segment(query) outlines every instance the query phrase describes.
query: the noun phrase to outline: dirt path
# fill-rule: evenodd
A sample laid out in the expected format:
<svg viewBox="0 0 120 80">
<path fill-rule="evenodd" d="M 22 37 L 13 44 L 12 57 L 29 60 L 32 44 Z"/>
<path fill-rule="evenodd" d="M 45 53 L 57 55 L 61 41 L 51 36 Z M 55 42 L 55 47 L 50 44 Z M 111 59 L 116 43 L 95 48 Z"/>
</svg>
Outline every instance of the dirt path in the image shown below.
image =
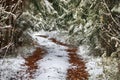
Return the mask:
<svg viewBox="0 0 120 80">
<path fill-rule="evenodd" d="M 83 58 L 79 58 L 79 56 L 75 53 L 77 52 L 77 48 L 71 48 L 67 49 L 67 52 L 69 52 L 69 56 L 70 60 L 69 61 L 72 65 L 73 66 L 69 69 L 68 70 L 67 76 L 68 74 L 67 79 L 68 80 L 88 80 L 88 74 L 86 70 L 85 72 L 86 67 L 85 66 L 85 62 L 81 59 Z"/>
<path fill-rule="evenodd" d="M 48 36 L 42 35 L 37 35 L 40 37 L 45 38 L 58 45 L 64 46 L 68 48 L 67 49 L 63 51 L 65 51 L 70 54 L 68 54 L 69 60 L 69 64 L 70 62 L 71 66 L 67 71 L 67 76 L 66 80 L 88 80 L 88 74 L 85 69 L 86 69 L 85 64 L 85 62 L 81 59 L 83 58 L 79 58 L 79 57 L 76 53 L 78 49 L 76 47 L 72 47 L 69 45 L 56 40 L 55 38 L 48 38 Z M 34 77 L 34 73 L 35 75 L 37 68 L 38 70 L 38 66 L 37 62 L 41 60 L 39 59 L 42 59 L 44 54 L 45 56 L 46 52 L 48 55 L 49 53 L 47 53 L 47 50 L 48 49 L 44 49 L 40 47 L 38 47 L 33 53 L 32 55 L 26 58 L 23 59 L 25 59 L 25 63 L 24 65 L 28 67 L 26 71 L 26 74 L 29 74 L 29 79 L 35 78 Z M 62 56 L 58 56 L 56 57 L 60 57 Z"/>
<path fill-rule="evenodd" d="M 42 59 L 43 55 L 47 52 L 45 50 L 39 47 L 37 48 L 36 49 L 33 53 L 34 54 L 26 58 L 24 58 L 25 60 L 25 65 L 28 66 L 28 70 L 27 68 L 26 73 L 29 73 L 29 77 L 32 78 L 33 78 L 33 75 L 38 67 L 38 65 L 36 64 L 38 60 Z"/>
<path fill-rule="evenodd" d="M 55 38 L 50 38 L 48 39 L 55 43 L 63 46 L 67 46 L 69 48 L 65 51 L 69 52 L 69 59 L 70 57 L 69 63 L 72 64 L 72 67 L 69 69 L 68 70 L 67 76 L 68 74 L 67 79 L 68 80 L 88 80 L 88 72 L 84 69 L 86 69 L 85 64 L 85 63 L 81 57 L 80 59 L 80 55 L 79 57 L 76 53 L 78 49 L 75 47 L 71 48 L 71 45 L 66 44 L 56 40 Z M 38 36 L 42 37 L 47 38 L 47 36 L 41 35 Z"/>
</svg>

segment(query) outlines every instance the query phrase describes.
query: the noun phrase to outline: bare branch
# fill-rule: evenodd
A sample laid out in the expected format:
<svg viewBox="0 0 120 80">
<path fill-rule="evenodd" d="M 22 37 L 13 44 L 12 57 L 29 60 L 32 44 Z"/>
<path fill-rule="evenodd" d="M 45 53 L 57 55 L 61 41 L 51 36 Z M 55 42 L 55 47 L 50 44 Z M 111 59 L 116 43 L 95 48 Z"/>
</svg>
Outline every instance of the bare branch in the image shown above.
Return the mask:
<svg viewBox="0 0 120 80">
<path fill-rule="evenodd" d="M 0 29 L 5 29 L 12 28 L 12 26 L 10 25 L 3 27 L 0 26 Z"/>
<path fill-rule="evenodd" d="M 2 52 L 2 50 L 8 48 L 12 45 L 13 45 L 13 43 L 9 43 L 9 44 L 5 46 L 0 49 L 0 52 Z"/>
<path fill-rule="evenodd" d="M 115 37 L 111 37 L 111 40 L 115 40 L 119 42 L 120 44 L 120 40 L 119 39 Z"/>
<path fill-rule="evenodd" d="M 111 18 L 116 25 L 120 27 L 120 24 L 116 21 L 112 15 L 112 14 L 110 10 L 105 1 L 105 0 L 102 1 L 105 3 L 103 3 L 108 11 L 110 15 Z"/>
</svg>

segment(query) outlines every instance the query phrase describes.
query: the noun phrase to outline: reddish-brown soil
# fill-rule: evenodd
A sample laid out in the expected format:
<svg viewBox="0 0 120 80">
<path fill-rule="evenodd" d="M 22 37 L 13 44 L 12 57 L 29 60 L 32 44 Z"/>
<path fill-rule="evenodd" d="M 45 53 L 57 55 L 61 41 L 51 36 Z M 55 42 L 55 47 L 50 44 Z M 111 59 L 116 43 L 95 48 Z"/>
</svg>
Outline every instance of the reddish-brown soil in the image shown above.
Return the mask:
<svg viewBox="0 0 120 80">
<path fill-rule="evenodd" d="M 69 45 L 56 40 L 55 38 L 50 38 L 48 39 L 55 43 L 63 46 L 67 46 L 69 48 L 65 51 L 69 52 L 69 56 L 70 60 L 69 61 L 71 65 L 72 63 L 73 68 L 68 69 L 67 78 L 67 80 L 88 80 L 89 73 L 88 75 L 88 72 L 84 69 L 86 69 L 85 64 L 85 63 L 81 57 L 80 59 L 80 55 L 79 57 L 76 53 L 78 49 L 79 48 L 73 47 L 75 48 L 71 48 L 71 46 Z M 39 36 L 41 37 L 48 38 L 45 36 Z"/>
<path fill-rule="evenodd" d="M 56 40 L 55 38 L 50 38 L 48 39 L 55 43 L 63 46 L 71 46 L 69 45 Z"/>
<path fill-rule="evenodd" d="M 69 52 L 69 56 L 70 60 L 68 61 L 72 64 L 73 68 L 72 66 L 69 70 L 68 68 L 68 74 L 67 72 L 68 77 L 67 75 L 67 80 L 88 80 L 88 72 L 84 69 L 86 69 L 85 64 L 85 62 L 80 58 L 81 57 L 76 54 L 77 50 L 77 48 L 70 48 L 66 50 L 68 51 L 66 52 Z"/>
<path fill-rule="evenodd" d="M 38 67 L 36 62 L 41 59 L 42 59 L 42 56 L 47 52 L 45 50 L 39 47 L 37 48 L 36 49 L 31 56 L 30 56 L 26 58 L 24 58 L 25 60 L 25 64 L 28 68 L 26 72 L 27 73 L 29 73 L 29 77 L 32 78 L 34 76 L 32 76 L 35 72 Z"/>
<path fill-rule="evenodd" d="M 47 38 L 53 42 L 59 45 L 60 45 L 68 47 L 68 49 L 66 50 L 69 54 L 69 59 L 70 57 L 69 61 L 71 65 L 72 64 L 73 67 L 69 69 L 68 68 L 67 76 L 67 80 L 88 80 L 88 74 L 86 70 L 84 69 L 86 69 L 85 64 L 86 63 L 82 60 L 83 59 L 79 57 L 76 53 L 78 49 L 75 47 L 76 48 L 71 48 L 71 46 L 69 45 L 56 40 L 55 38 L 48 38 L 48 36 L 42 35 L 37 35 L 44 38 Z M 26 72 L 27 73 L 29 73 L 29 77 L 30 79 L 33 78 L 33 75 L 38 67 L 36 63 L 38 60 L 42 59 L 43 55 L 48 52 L 45 51 L 45 50 L 39 47 L 37 48 L 36 49 L 31 56 L 30 56 L 26 58 L 25 59 L 25 65 L 29 67 L 28 68 Z"/>
<path fill-rule="evenodd" d="M 42 35 L 37 35 L 44 38 L 47 38 L 53 42 L 60 45 L 67 46 L 71 46 L 69 45 L 56 40 L 55 38 L 48 38 L 48 36 Z"/>
</svg>

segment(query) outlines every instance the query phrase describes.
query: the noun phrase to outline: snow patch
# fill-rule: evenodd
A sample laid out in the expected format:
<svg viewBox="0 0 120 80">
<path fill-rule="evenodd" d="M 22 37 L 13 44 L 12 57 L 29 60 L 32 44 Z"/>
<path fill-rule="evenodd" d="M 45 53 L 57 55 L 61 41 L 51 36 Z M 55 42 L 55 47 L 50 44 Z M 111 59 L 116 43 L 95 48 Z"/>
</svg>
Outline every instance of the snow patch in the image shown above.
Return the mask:
<svg viewBox="0 0 120 80">
<path fill-rule="evenodd" d="M 26 68 L 21 66 L 21 65 L 25 63 L 24 59 L 23 59 L 20 57 L 17 58 L 13 58 L 3 59 L 0 60 L 0 80 L 6 80 L 17 79 L 17 72 L 21 71 L 19 70 L 23 70 Z M 3 62 L 3 60 L 4 60 L 4 61 Z"/>
<path fill-rule="evenodd" d="M 46 54 L 42 60 L 38 61 L 38 65 L 39 67 L 36 72 L 35 76 L 35 80 L 41 80 L 39 79 L 44 80 L 66 80 L 67 75 L 67 71 L 70 65 L 69 62 L 68 53 L 64 50 L 68 48 L 67 47 L 59 45 L 58 45 L 55 43 L 54 43 L 46 38 L 43 38 L 35 35 L 38 35 L 47 35 L 51 37 L 55 36 L 57 33 L 58 32 L 52 32 L 51 34 L 44 32 L 46 33 L 42 32 L 41 34 L 40 33 L 36 33 L 31 36 L 40 44 L 40 45 L 45 46 L 46 50 L 47 50 L 48 54 Z"/>
<path fill-rule="evenodd" d="M 99 75 L 100 77 L 103 73 L 103 67 L 99 66 L 102 64 L 102 58 L 98 57 L 96 58 L 92 56 L 88 56 L 89 48 L 89 46 L 85 45 L 79 47 L 78 55 L 82 56 L 85 61 L 86 61 L 86 65 L 87 69 L 86 69 L 88 72 L 90 76 L 89 75 L 89 80 L 99 80 Z"/>
<path fill-rule="evenodd" d="M 54 38 L 59 41 L 62 42 L 66 42 L 66 40 L 68 37 L 68 35 L 64 35 L 68 33 L 65 31 L 59 32 L 61 31 L 53 31 L 49 32 L 49 31 L 40 30 L 39 32 L 34 32 L 28 33 L 29 35 L 33 37 L 37 35 L 45 35 L 49 37 L 47 38 Z M 58 36 L 59 36 L 59 37 L 58 38 Z"/>
</svg>

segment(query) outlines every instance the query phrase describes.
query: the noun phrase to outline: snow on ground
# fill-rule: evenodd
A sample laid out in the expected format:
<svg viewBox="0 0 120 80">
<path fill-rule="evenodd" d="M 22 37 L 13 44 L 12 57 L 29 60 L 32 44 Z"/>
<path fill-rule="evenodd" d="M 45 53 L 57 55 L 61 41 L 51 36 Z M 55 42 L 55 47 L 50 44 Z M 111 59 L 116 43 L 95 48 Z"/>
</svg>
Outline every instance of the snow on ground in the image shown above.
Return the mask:
<svg viewBox="0 0 120 80">
<path fill-rule="evenodd" d="M 67 69 L 68 69 L 70 65 L 68 59 L 69 61 L 68 54 L 68 53 L 64 50 L 68 48 L 60 45 L 58 45 L 47 39 L 37 36 L 35 35 L 46 35 L 42 33 L 43 34 L 37 33 L 39 34 L 35 34 L 34 33 L 33 38 L 37 40 L 40 45 L 44 46 L 48 53 L 48 54 L 45 55 L 44 58 L 39 61 L 38 62 L 39 68 L 36 73 L 35 76 L 35 80 L 66 80 L 67 74 Z M 54 32 L 53 33 L 54 35 Z"/>
<path fill-rule="evenodd" d="M 49 32 L 49 31 L 40 30 L 39 32 L 33 32 L 31 30 L 31 33 L 29 33 L 31 36 L 35 35 L 45 35 L 49 37 L 50 38 L 54 38 L 59 41 L 61 42 L 65 42 L 65 41 L 68 37 L 68 32 L 64 31 L 60 32 L 61 31 L 57 32 L 59 31 L 53 31 Z M 33 35 L 31 35 L 31 34 L 32 34 Z"/>
<path fill-rule="evenodd" d="M 119 72 L 118 67 L 118 63 L 119 63 L 117 59 L 116 58 L 106 57 L 100 57 L 88 56 L 89 50 L 89 46 L 84 45 L 79 47 L 78 55 L 82 56 L 85 61 L 86 61 L 86 65 L 87 69 L 86 69 L 88 72 L 90 76 L 89 75 L 89 80 L 119 80 L 118 76 L 119 76 L 118 70 Z"/>
<path fill-rule="evenodd" d="M 37 69 L 35 74 L 33 75 L 35 76 L 33 80 L 66 80 L 67 74 L 67 70 L 70 66 L 69 62 L 68 53 L 64 50 L 68 48 L 67 47 L 59 45 L 56 44 L 46 38 L 43 38 L 36 35 L 43 35 L 50 36 L 47 38 L 55 38 L 60 41 L 65 42 L 67 35 L 60 35 L 59 32 L 55 31 L 49 32 L 41 31 L 39 32 L 35 32 L 30 34 L 33 38 L 36 41 L 47 50 L 48 54 L 44 55 L 43 59 L 42 59 L 37 62 L 38 66 L 38 69 Z M 76 53 L 81 56 L 86 61 L 86 65 L 87 69 L 86 69 L 88 72 L 90 76 L 89 75 L 89 80 L 115 80 L 117 79 L 113 79 L 107 78 L 107 72 L 105 75 L 104 72 L 106 70 L 108 72 L 111 74 L 113 72 L 109 72 L 117 67 L 113 66 L 115 65 L 118 66 L 115 64 L 113 64 L 112 67 L 108 67 L 112 64 L 111 61 L 109 63 L 111 64 L 106 64 L 107 60 L 106 60 L 105 64 L 102 63 L 103 59 L 99 57 L 88 56 L 89 48 L 89 46 L 84 45 L 79 47 L 79 51 Z M 25 62 L 23 58 L 19 57 L 15 58 L 9 58 L 5 59 L 5 61 L 3 65 L 2 62 L 4 60 L 0 60 L 0 80 L 10 80 L 11 76 L 13 78 L 15 78 L 15 75 L 17 75 L 17 72 L 21 70 L 26 70 L 26 67 L 24 67 L 20 65 L 25 63 Z M 105 69 L 104 71 L 103 65 L 106 65 L 105 67 Z M 21 75 L 23 75 L 22 73 Z M 18 78 L 17 80 L 19 80 Z"/>
<path fill-rule="evenodd" d="M 85 61 L 86 61 L 86 65 L 87 69 L 86 70 L 88 71 L 89 75 L 90 75 L 89 80 L 101 80 L 99 78 L 103 73 L 103 67 L 99 66 L 102 64 L 102 58 L 98 57 L 96 58 L 92 56 L 88 56 L 89 50 L 89 46 L 85 45 L 79 47 L 78 55 L 82 56 Z"/>
<path fill-rule="evenodd" d="M 15 58 L 10 58 L 4 59 L 4 62 L 2 58 L 2 60 L 0 60 L 0 80 L 11 80 L 16 79 L 17 75 L 16 77 L 18 71 L 23 70 L 26 68 L 21 66 L 24 62 L 25 62 L 23 58 L 19 57 Z"/>
<path fill-rule="evenodd" d="M 46 54 L 43 58 L 43 59 L 37 62 L 38 66 L 39 66 L 35 74 L 34 74 L 35 76 L 33 80 L 66 80 L 67 74 L 67 69 L 68 69 L 70 65 L 68 59 L 69 61 L 68 54 L 68 53 L 64 50 L 68 48 L 63 46 L 58 45 L 47 39 L 37 36 L 38 35 L 45 35 L 51 37 L 56 38 L 62 41 L 63 40 L 64 42 L 64 38 L 61 39 L 57 36 L 59 35 L 58 32 L 54 31 L 53 32 L 49 32 L 39 31 L 41 32 L 37 32 L 30 34 L 34 39 L 35 40 L 46 49 L 49 54 Z M 6 58 L 4 62 L 4 64 L 2 64 L 3 60 L 0 60 L 0 80 L 8 80 L 12 79 L 19 80 L 19 79 L 21 75 L 23 79 L 27 78 L 27 74 L 25 72 L 21 72 L 20 71 L 26 71 L 27 69 L 27 67 L 26 66 L 22 66 L 25 62 L 25 60 L 24 59 L 20 57 L 20 54 L 19 57 L 15 58 Z M 20 73 L 18 75 L 18 72 L 20 72 Z M 22 52 L 21 50 L 19 53 Z M 26 50 L 25 51 L 26 53 Z"/>
</svg>

